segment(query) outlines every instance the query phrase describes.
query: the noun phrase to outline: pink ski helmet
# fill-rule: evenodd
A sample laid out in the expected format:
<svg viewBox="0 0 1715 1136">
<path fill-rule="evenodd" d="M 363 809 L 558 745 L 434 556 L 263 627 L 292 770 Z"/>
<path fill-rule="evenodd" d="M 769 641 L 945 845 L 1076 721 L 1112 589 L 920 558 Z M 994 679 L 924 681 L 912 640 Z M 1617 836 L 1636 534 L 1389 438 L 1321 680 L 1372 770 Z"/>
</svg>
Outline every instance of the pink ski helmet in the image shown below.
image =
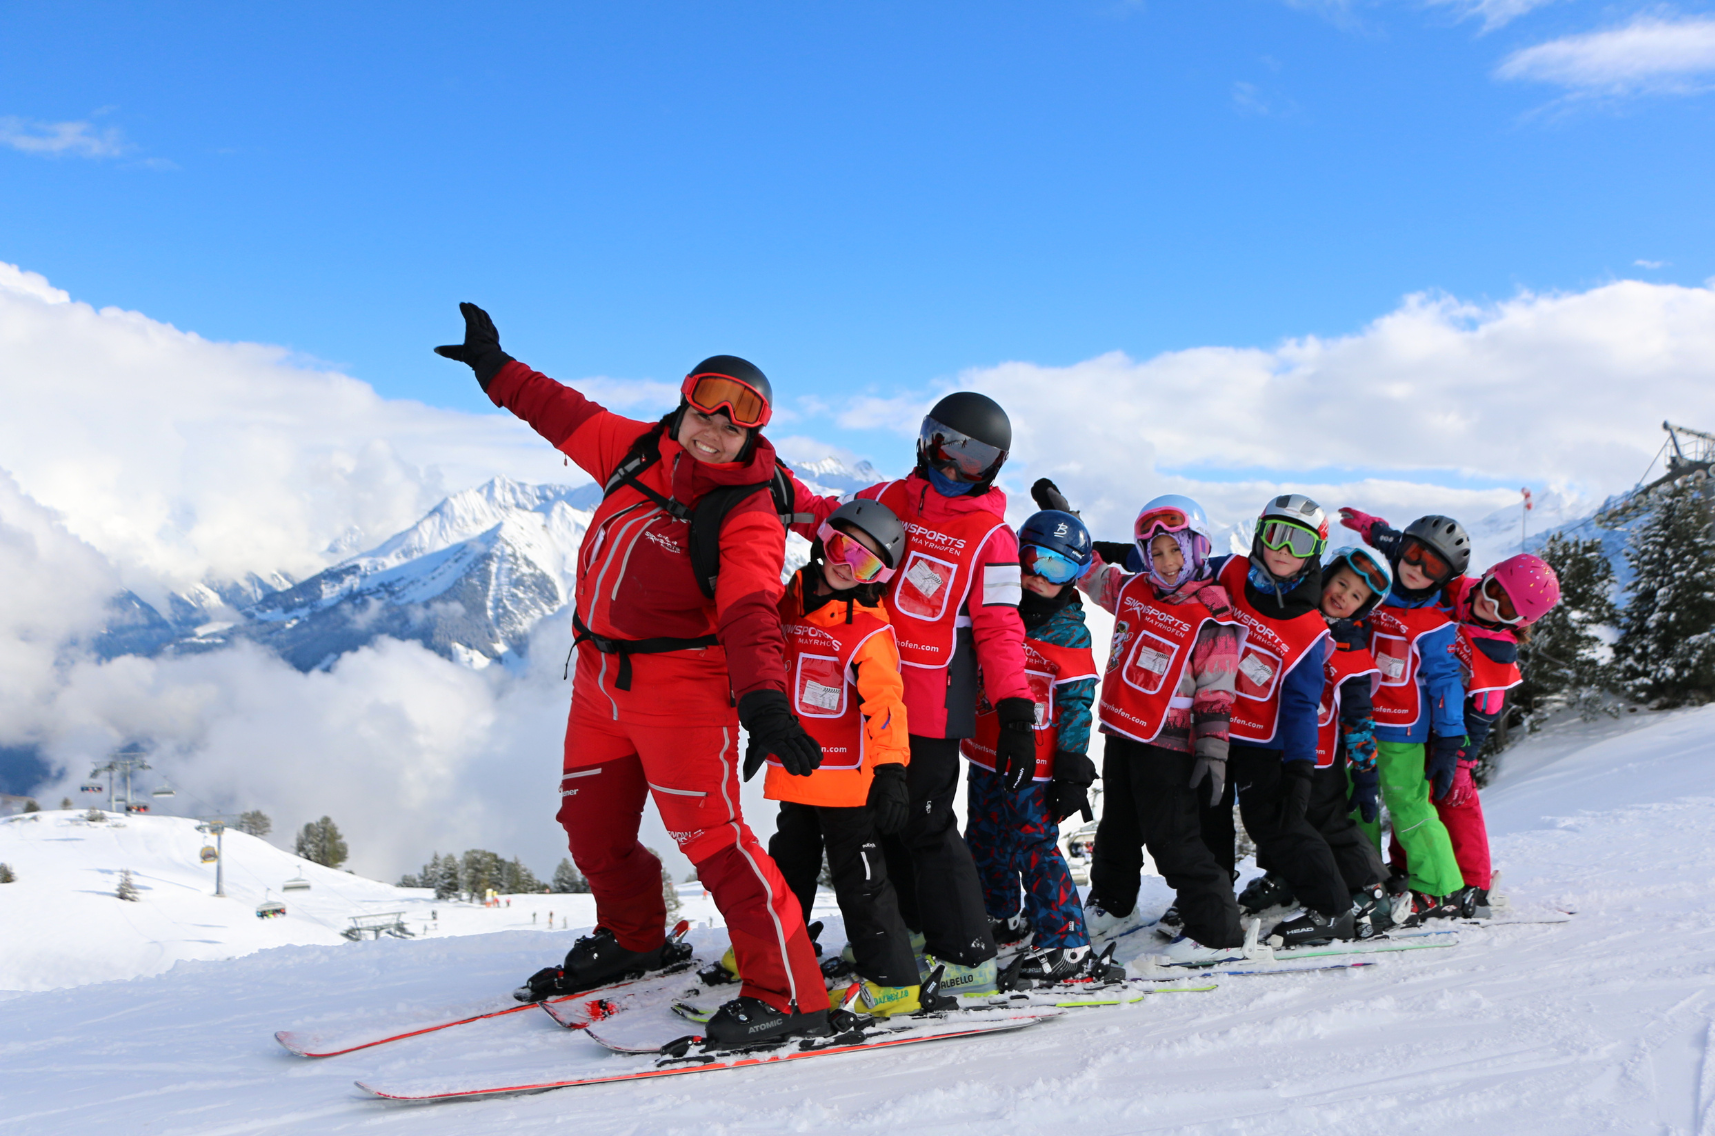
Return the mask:
<svg viewBox="0 0 1715 1136">
<path fill-rule="evenodd" d="M 1560 601 L 1560 585 L 1552 567 L 1539 557 L 1528 553 L 1521 553 L 1495 564 L 1483 576 L 1478 588 L 1486 588 L 1492 578 L 1506 594 L 1517 614 L 1516 624 L 1524 627 L 1534 622 L 1554 607 Z M 1499 598 L 1490 593 L 1491 601 Z"/>
</svg>

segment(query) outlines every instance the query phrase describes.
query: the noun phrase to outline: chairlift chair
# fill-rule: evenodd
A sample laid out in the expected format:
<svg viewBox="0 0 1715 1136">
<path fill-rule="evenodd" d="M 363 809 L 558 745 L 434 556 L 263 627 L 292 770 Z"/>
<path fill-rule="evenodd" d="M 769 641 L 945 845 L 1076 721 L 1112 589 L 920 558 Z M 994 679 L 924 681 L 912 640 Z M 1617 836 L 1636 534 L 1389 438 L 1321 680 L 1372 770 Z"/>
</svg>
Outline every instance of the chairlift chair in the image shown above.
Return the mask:
<svg viewBox="0 0 1715 1136">
<path fill-rule="evenodd" d="M 312 883 L 303 876 L 301 868 L 298 875 L 287 881 L 282 885 L 283 891 L 299 891 L 310 890 Z"/>
<path fill-rule="evenodd" d="M 218 858 L 218 852 L 215 846 L 211 845 L 204 845 L 200 851 L 199 856 L 201 863 L 214 863 Z"/>
<path fill-rule="evenodd" d="M 169 783 L 164 781 L 161 785 L 152 790 L 151 796 L 158 798 L 166 798 L 176 796 L 176 792 Z"/>
<path fill-rule="evenodd" d="M 285 916 L 287 912 L 286 905 L 281 901 L 269 898 L 270 893 L 265 893 L 265 900 L 256 907 L 256 914 L 259 919 L 265 919 Z"/>
<path fill-rule="evenodd" d="M 100 793 L 105 791 L 105 787 L 96 783 L 86 783 L 80 786 L 81 792 L 88 793 Z"/>
</svg>

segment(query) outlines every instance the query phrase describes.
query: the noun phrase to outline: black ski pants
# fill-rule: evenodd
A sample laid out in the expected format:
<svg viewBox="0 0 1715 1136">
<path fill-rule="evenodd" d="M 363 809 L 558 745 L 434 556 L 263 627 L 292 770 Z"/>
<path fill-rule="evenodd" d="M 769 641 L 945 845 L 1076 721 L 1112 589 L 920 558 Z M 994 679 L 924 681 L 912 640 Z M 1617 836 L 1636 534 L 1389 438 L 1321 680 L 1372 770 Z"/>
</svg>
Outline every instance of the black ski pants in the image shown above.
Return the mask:
<svg viewBox="0 0 1715 1136">
<path fill-rule="evenodd" d="M 1234 743 L 1229 747 L 1228 776 L 1237 789 L 1240 817 L 1258 849 L 1258 863 L 1287 881 L 1299 902 L 1330 918 L 1350 908 L 1350 895 L 1329 843 L 1306 816 L 1287 816 L 1281 750 Z"/>
<path fill-rule="evenodd" d="M 1335 763 L 1315 771 L 1306 819 L 1321 834 L 1329 846 L 1348 892 L 1382 884 L 1389 875 L 1377 847 L 1360 828 L 1349 806 L 1349 789 L 1343 741 Z"/>
<path fill-rule="evenodd" d="M 1189 786 L 1194 756 L 1111 735 L 1105 739 L 1103 814 L 1096 837 L 1091 874 L 1092 900 L 1114 915 L 1129 913 L 1137 903 L 1144 846 L 1176 894 L 1176 905 L 1184 921 L 1185 934 L 1206 947 L 1236 947 L 1245 940 L 1229 872 L 1232 854 L 1231 805 L 1227 804 L 1227 856 L 1224 865 L 1205 842 L 1205 813 L 1217 810 L 1206 805 L 1206 781 L 1199 792 Z"/>
<path fill-rule="evenodd" d="M 907 927 L 924 933 L 927 951 L 939 959 L 971 967 L 996 956 L 977 867 L 956 823 L 953 805 L 961 768 L 959 739 L 909 736 L 911 758 L 907 770 L 911 817 L 899 835 L 881 838 L 889 875 L 893 880 L 901 914 Z"/>
<path fill-rule="evenodd" d="M 918 968 L 868 809 L 864 807 L 824 807 L 782 801 L 769 850 L 787 884 L 800 903 L 806 924 L 810 923 L 824 849 L 858 974 L 880 986 L 918 986 Z"/>
</svg>

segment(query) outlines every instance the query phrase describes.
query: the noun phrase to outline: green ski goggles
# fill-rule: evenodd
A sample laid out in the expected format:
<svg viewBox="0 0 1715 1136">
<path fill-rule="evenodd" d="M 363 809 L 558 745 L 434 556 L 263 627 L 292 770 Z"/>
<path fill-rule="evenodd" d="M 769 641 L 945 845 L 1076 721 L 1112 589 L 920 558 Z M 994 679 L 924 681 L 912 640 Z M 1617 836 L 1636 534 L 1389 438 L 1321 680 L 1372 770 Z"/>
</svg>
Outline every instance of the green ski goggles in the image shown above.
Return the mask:
<svg viewBox="0 0 1715 1136">
<path fill-rule="evenodd" d="M 1269 520 L 1259 524 L 1258 535 L 1265 548 L 1280 551 L 1285 551 L 1301 559 L 1307 559 L 1320 554 L 1325 542 L 1318 533 L 1287 521 Z"/>
</svg>

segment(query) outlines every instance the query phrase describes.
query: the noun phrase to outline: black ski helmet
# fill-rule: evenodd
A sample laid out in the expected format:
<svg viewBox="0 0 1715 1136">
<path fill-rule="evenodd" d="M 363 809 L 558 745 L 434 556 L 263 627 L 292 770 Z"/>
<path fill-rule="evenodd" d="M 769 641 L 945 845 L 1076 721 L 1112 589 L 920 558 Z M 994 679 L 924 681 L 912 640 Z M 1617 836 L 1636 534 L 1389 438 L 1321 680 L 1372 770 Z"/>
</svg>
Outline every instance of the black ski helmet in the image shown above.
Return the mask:
<svg viewBox="0 0 1715 1136">
<path fill-rule="evenodd" d="M 888 506 L 877 500 L 862 498 L 854 498 L 838 507 L 827 519 L 827 524 L 836 529 L 854 528 L 863 532 L 879 545 L 882 558 L 889 569 L 898 569 L 904 553 L 907 537 L 903 524 L 898 517 Z"/>
<path fill-rule="evenodd" d="M 918 469 L 926 473 L 938 438 L 949 431 L 993 448 L 998 453 L 976 481 L 977 489 L 986 491 L 1006 459 L 1012 443 L 1012 430 L 1009 418 L 1003 408 L 988 396 L 972 391 L 960 391 L 949 395 L 937 402 L 923 421 L 917 449 Z"/>
<path fill-rule="evenodd" d="M 1458 521 L 1444 515 L 1426 515 L 1410 523 L 1402 533 L 1405 538 L 1414 539 L 1443 558 L 1450 567 L 1452 576 L 1463 575 L 1469 565 L 1471 553 L 1470 537 Z M 1437 584 L 1443 584 L 1448 581 L 1442 580 Z"/>
<path fill-rule="evenodd" d="M 692 392 L 695 379 L 708 375 L 722 375 L 739 380 L 755 389 L 761 396 L 767 408 L 767 416 L 772 414 L 773 400 L 771 384 L 764 373 L 748 360 L 733 355 L 717 355 L 706 358 L 689 371 L 682 382 L 680 405 L 664 419 L 667 436 L 677 440 L 685 411 L 689 405 L 688 395 Z M 746 441 L 739 453 L 738 460 L 747 462 L 754 452 L 756 437 L 762 426 L 747 427 Z"/>
</svg>

